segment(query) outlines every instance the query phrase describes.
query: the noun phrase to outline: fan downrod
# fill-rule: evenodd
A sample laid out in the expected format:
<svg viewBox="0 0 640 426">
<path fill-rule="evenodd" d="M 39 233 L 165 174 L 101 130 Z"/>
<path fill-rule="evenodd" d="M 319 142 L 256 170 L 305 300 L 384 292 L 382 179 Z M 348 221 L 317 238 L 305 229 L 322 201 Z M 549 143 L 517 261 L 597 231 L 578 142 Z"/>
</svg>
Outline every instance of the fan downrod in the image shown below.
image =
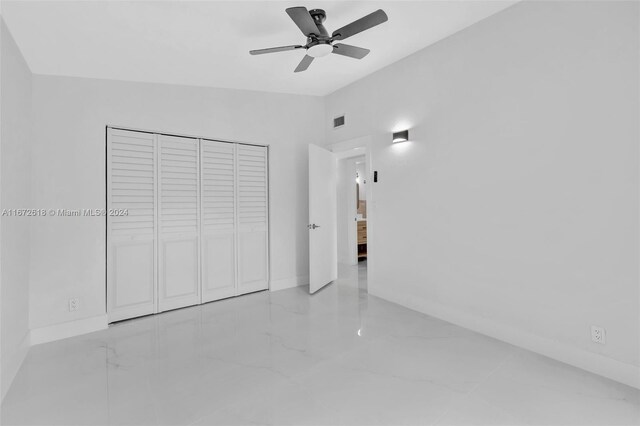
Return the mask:
<svg viewBox="0 0 640 426">
<path fill-rule="evenodd" d="M 326 13 L 324 10 L 320 9 L 313 9 L 309 11 L 309 13 L 316 23 L 317 24 L 322 24 L 326 19 Z"/>
<path fill-rule="evenodd" d="M 329 35 L 323 24 L 326 19 L 326 12 L 321 9 L 313 9 L 308 12 L 312 18 L 318 29 L 318 34 L 317 35 L 318 39 L 322 39 L 329 38 Z"/>
</svg>

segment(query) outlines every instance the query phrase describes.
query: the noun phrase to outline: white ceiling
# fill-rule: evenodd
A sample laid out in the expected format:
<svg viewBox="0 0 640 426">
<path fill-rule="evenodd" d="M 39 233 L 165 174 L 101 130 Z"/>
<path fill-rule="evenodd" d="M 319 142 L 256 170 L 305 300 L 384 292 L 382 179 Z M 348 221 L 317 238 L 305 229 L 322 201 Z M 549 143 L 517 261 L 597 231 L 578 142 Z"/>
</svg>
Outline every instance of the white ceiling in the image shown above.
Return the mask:
<svg viewBox="0 0 640 426">
<path fill-rule="evenodd" d="M 242 89 L 315 95 L 326 95 L 398 60 L 510 6 L 516 1 L 320 1 L 97 1 L 8 1 L 2 0 L 2 15 L 33 72 L 37 74 L 58 75 Z M 293 70 L 304 55 L 302 50 L 283 52 L 259 56 L 249 56 L 248 50 L 293 44 L 304 44 L 305 38 L 284 11 L 291 6 L 325 9 L 327 16 L 325 25 L 330 32 L 379 8 L 384 9 L 390 18 L 388 22 L 348 39 L 344 43 L 370 48 L 372 52 L 361 61 L 332 54 L 315 60 L 306 72 L 294 74 Z"/>
</svg>

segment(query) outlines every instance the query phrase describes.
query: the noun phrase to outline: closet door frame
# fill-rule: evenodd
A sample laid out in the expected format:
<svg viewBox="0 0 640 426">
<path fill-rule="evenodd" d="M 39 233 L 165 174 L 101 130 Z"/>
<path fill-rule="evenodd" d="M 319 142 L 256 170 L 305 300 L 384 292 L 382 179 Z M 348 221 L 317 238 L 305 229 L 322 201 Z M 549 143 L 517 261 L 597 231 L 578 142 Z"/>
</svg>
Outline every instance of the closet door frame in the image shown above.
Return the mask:
<svg viewBox="0 0 640 426">
<path fill-rule="evenodd" d="M 105 220 L 106 235 L 105 272 L 105 309 L 108 314 L 108 323 L 142 316 L 159 313 L 159 253 L 160 247 L 159 204 L 159 136 L 163 135 L 176 137 L 196 139 L 199 146 L 198 151 L 199 184 L 198 193 L 198 225 L 199 231 L 197 247 L 198 253 L 198 266 L 197 270 L 199 284 L 200 304 L 209 303 L 203 299 L 203 225 L 202 202 L 203 198 L 202 171 L 202 141 L 206 140 L 214 142 L 233 144 L 236 153 L 234 157 L 235 177 L 234 193 L 235 205 L 234 211 L 235 222 L 234 241 L 235 263 L 235 291 L 233 297 L 245 294 L 240 292 L 239 273 L 239 234 L 238 153 L 238 146 L 242 145 L 265 148 L 265 156 L 266 238 L 265 244 L 266 254 L 266 275 L 267 285 L 266 290 L 271 290 L 271 227 L 270 212 L 271 208 L 270 189 L 270 146 L 266 144 L 260 144 L 191 135 L 171 132 L 166 132 L 115 125 L 106 125 L 106 183 L 106 198 L 107 214 Z M 153 137 L 154 155 L 154 191 L 156 195 L 154 202 L 153 278 L 153 296 L 154 300 L 153 309 L 127 311 L 122 313 L 112 311 L 111 300 L 113 273 L 113 253 L 109 252 L 113 249 L 114 237 L 112 233 L 113 222 L 108 213 L 111 207 L 112 193 L 112 163 L 110 139 L 113 131 L 144 133 Z"/>
</svg>

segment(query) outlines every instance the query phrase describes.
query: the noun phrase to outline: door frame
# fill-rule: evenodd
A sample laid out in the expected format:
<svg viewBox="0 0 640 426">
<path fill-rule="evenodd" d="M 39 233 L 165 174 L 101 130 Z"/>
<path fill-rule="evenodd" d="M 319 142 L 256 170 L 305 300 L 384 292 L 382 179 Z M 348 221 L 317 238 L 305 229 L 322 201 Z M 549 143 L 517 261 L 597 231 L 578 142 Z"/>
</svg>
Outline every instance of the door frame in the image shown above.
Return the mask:
<svg viewBox="0 0 640 426">
<path fill-rule="evenodd" d="M 172 131 L 152 130 L 107 123 L 105 126 L 105 161 L 104 165 L 105 187 L 105 212 L 108 208 L 110 191 L 109 184 L 110 179 L 109 172 L 109 165 L 110 159 L 109 152 L 109 130 L 111 129 L 144 133 L 155 135 L 162 135 L 189 138 L 201 140 L 204 139 L 219 142 L 232 144 L 253 146 L 266 148 L 267 212 L 267 278 L 268 282 L 266 291 L 271 291 L 272 281 L 271 273 L 272 269 L 271 264 L 271 252 L 272 248 L 271 231 L 271 203 L 270 154 L 270 144 L 241 141 L 190 134 Z M 110 234 L 107 214 L 105 217 L 104 227 L 105 231 L 105 250 L 104 297 L 104 301 L 105 315 L 108 315 L 108 280 L 109 268 L 108 257 Z M 199 265 L 198 271 L 201 284 L 201 265 Z M 156 301 L 156 313 L 158 313 L 158 301 Z M 200 240 L 199 245 L 199 250 L 202 249 Z"/>
<path fill-rule="evenodd" d="M 370 287 L 370 283 L 374 281 L 375 269 L 375 210 L 375 206 L 373 173 L 374 173 L 372 156 L 373 146 L 373 139 L 370 135 L 346 140 L 327 145 L 327 148 L 336 155 L 338 161 L 354 157 L 359 157 L 364 155 L 367 172 L 366 198 L 367 202 L 367 282 L 368 280 L 367 290 L 369 291 Z"/>
</svg>

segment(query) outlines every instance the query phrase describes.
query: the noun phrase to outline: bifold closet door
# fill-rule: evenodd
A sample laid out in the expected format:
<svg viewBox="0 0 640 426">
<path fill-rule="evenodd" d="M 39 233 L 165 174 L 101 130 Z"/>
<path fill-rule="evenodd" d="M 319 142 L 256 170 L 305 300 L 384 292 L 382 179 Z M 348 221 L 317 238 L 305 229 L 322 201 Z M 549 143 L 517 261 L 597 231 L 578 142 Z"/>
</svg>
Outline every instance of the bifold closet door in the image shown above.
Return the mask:
<svg viewBox="0 0 640 426">
<path fill-rule="evenodd" d="M 238 294 L 242 294 L 267 289 L 268 285 L 268 193 L 267 148 L 237 144 L 237 199 L 238 279 Z"/>
<path fill-rule="evenodd" d="M 117 214 L 107 216 L 107 306 L 109 322 L 121 320 L 267 289 L 268 285 L 268 187 L 267 148 L 255 146 L 108 128 L 107 153 L 107 208 Z"/>
<path fill-rule="evenodd" d="M 202 301 L 206 302 L 236 296 L 236 193 L 235 185 L 236 163 L 236 144 L 212 141 L 202 139 L 201 144 L 201 183 L 202 227 L 201 247 L 202 253 Z"/>
<path fill-rule="evenodd" d="M 158 158 L 159 162 L 158 173 L 158 248 L 159 252 L 158 303 L 158 311 L 164 311 L 200 303 L 199 254 L 199 240 L 200 236 L 199 221 L 199 194 L 200 190 L 199 175 L 199 143 L 198 139 L 158 135 Z"/>
<path fill-rule="evenodd" d="M 107 306 L 109 322 L 150 314 L 156 312 L 156 286 L 157 280 L 156 249 L 156 155 L 155 134 L 108 129 L 107 148 L 107 177 L 108 181 L 107 200 L 107 237 L 109 243 L 107 253 Z"/>
</svg>

